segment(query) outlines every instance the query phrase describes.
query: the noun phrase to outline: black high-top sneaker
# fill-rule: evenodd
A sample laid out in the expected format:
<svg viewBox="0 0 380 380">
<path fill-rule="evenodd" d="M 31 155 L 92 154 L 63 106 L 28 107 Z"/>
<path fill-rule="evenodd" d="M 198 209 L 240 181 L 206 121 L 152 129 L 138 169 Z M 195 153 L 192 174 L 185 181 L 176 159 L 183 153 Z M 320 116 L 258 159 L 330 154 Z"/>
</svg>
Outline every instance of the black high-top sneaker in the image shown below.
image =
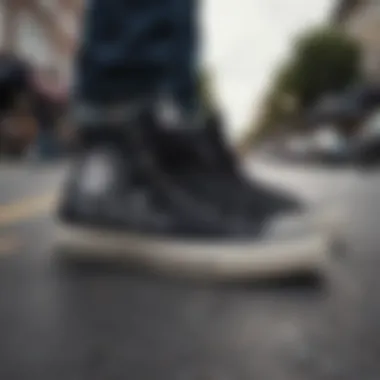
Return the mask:
<svg viewBox="0 0 380 380">
<path fill-rule="evenodd" d="M 279 213 L 269 209 L 254 216 L 233 209 L 221 210 L 218 197 L 213 201 L 191 182 L 199 180 L 197 165 L 191 165 L 193 151 L 184 149 L 177 160 L 173 153 L 180 153 L 177 147 L 186 147 L 191 140 L 182 141 L 184 136 L 156 122 L 151 112 L 135 114 L 128 122 L 118 126 L 106 125 L 83 136 L 83 150 L 75 161 L 63 194 L 59 214 L 60 221 L 57 233 L 58 243 L 62 251 L 71 256 L 80 256 L 123 259 L 152 267 L 189 275 L 232 279 L 275 276 L 307 271 L 320 271 L 328 262 L 328 242 L 314 220 L 289 216 L 278 219 Z"/>
<path fill-rule="evenodd" d="M 223 202 L 227 202 L 231 207 L 240 208 L 246 212 L 256 214 L 262 210 L 263 212 L 288 213 L 299 213 L 304 211 L 304 205 L 292 195 L 250 179 L 244 170 L 237 155 L 226 139 L 222 119 L 219 112 L 213 112 L 206 115 L 204 119 L 205 126 L 202 132 L 202 152 L 207 152 L 207 157 L 205 153 L 199 153 L 199 159 L 206 163 L 207 170 L 215 175 L 223 184 Z"/>
<path fill-rule="evenodd" d="M 167 122 L 158 116 L 151 124 L 155 125 L 150 132 L 151 140 L 146 142 L 150 150 L 155 152 L 156 158 L 165 172 L 170 174 L 174 181 L 191 194 L 199 201 L 210 205 L 222 213 L 234 217 L 259 219 L 277 215 L 299 213 L 302 209 L 301 203 L 296 199 L 288 194 L 258 183 L 252 183 L 242 170 L 235 155 L 225 140 L 222 130 L 221 123 L 217 113 L 198 115 L 192 119 L 184 117 L 184 113 L 178 112 L 175 124 L 169 127 Z"/>
</svg>

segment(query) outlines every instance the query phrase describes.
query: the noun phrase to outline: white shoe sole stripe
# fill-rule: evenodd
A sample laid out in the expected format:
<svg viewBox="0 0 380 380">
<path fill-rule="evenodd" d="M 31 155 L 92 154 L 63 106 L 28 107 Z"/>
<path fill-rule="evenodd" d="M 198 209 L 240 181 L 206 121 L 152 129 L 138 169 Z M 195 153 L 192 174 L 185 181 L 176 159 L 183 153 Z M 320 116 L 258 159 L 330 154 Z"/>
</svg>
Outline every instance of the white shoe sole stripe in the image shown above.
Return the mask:
<svg viewBox="0 0 380 380">
<path fill-rule="evenodd" d="M 86 229 L 69 226 L 60 226 L 57 230 L 56 241 L 57 247 L 69 257 L 80 257 L 125 260 L 160 270 L 198 277 L 229 279 L 272 277 L 301 272 L 323 272 L 329 263 L 330 243 L 327 235 L 322 233 L 304 237 L 300 239 L 283 242 L 268 242 L 260 241 L 227 243 L 218 241 L 210 242 L 187 240 L 161 239 L 144 235 L 105 232 L 101 230 Z"/>
</svg>

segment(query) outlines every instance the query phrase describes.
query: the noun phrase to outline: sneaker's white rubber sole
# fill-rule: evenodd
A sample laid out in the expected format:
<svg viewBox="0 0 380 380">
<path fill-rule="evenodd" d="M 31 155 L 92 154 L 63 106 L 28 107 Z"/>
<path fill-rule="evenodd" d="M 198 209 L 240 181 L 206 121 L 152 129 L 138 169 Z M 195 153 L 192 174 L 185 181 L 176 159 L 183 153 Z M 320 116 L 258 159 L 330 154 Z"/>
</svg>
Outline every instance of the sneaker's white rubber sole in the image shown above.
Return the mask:
<svg viewBox="0 0 380 380">
<path fill-rule="evenodd" d="M 254 240 L 250 242 L 206 241 L 162 239 L 145 235 L 135 235 L 121 232 L 117 233 L 62 225 L 57 228 L 56 243 L 60 252 L 65 257 L 73 260 L 82 258 L 126 261 L 145 266 L 155 270 L 194 277 L 213 278 L 230 280 L 263 278 L 267 278 L 302 273 L 310 273 L 323 274 L 330 261 L 330 240 L 327 233 L 318 233 L 289 241 L 264 241 Z"/>
</svg>

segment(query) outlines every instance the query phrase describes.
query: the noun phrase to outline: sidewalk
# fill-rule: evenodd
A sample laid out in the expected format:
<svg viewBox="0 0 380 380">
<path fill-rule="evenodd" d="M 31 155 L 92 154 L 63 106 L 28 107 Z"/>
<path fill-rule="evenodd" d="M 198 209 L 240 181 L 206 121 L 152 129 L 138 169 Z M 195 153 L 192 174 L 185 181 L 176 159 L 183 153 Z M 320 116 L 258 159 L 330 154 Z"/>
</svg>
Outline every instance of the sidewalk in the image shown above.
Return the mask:
<svg viewBox="0 0 380 380">
<path fill-rule="evenodd" d="M 358 172 L 349 168 L 345 168 L 339 169 L 320 166 L 304 165 L 295 165 L 289 162 L 277 160 L 272 160 L 255 156 L 251 158 L 247 161 L 247 169 L 252 176 L 260 179 L 268 183 L 288 191 L 296 192 L 304 199 L 313 203 L 317 203 L 327 200 L 340 200 L 347 197 L 354 191 L 358 178 Z"/>
</svg>

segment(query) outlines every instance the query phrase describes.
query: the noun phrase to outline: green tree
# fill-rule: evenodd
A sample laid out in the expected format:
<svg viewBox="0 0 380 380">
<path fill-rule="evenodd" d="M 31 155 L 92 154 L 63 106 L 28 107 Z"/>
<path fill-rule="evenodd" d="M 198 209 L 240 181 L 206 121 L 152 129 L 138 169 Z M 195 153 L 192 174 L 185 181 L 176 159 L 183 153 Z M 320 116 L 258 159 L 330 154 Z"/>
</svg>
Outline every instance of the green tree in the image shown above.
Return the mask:
<svg viewBox="0 0 380 380">
<path fill-rule="evenodd" d="M 296 95 L 300 102 L 301 107 L 307 107 L 311 105 L 326 93 L 340 91 L 357 81 L 360 75 L 360 69 L 361 53 L 359 44 L 349 36 L 340 31 L 330 28 L 311 31 L 302 36 L 296 43 L 295 48 L 291 71 L 288 78 L 286 83 L 288 90 Z"/>
<path fill-rule="evenodd" d="M 336 29 L 328 27 L 320 29 L 313 29 L 302 35 L 296 41 L 291 59 L 282 65 L 275 76 L 270 89 L 263 103 L 263 111 L 253 122 L 242 142 L 246 146 L 252 142 L 252 136 L 264 136 L 272 133 L 281 123 L 292 120 L 293 126 L 297 125 L 296 118 L 306 109 L 311 106 L 325 94 L 339 92 L 360 79 L 360 70 L 361 52 L 360 45 L 351 37 Z"/>
</svg>

